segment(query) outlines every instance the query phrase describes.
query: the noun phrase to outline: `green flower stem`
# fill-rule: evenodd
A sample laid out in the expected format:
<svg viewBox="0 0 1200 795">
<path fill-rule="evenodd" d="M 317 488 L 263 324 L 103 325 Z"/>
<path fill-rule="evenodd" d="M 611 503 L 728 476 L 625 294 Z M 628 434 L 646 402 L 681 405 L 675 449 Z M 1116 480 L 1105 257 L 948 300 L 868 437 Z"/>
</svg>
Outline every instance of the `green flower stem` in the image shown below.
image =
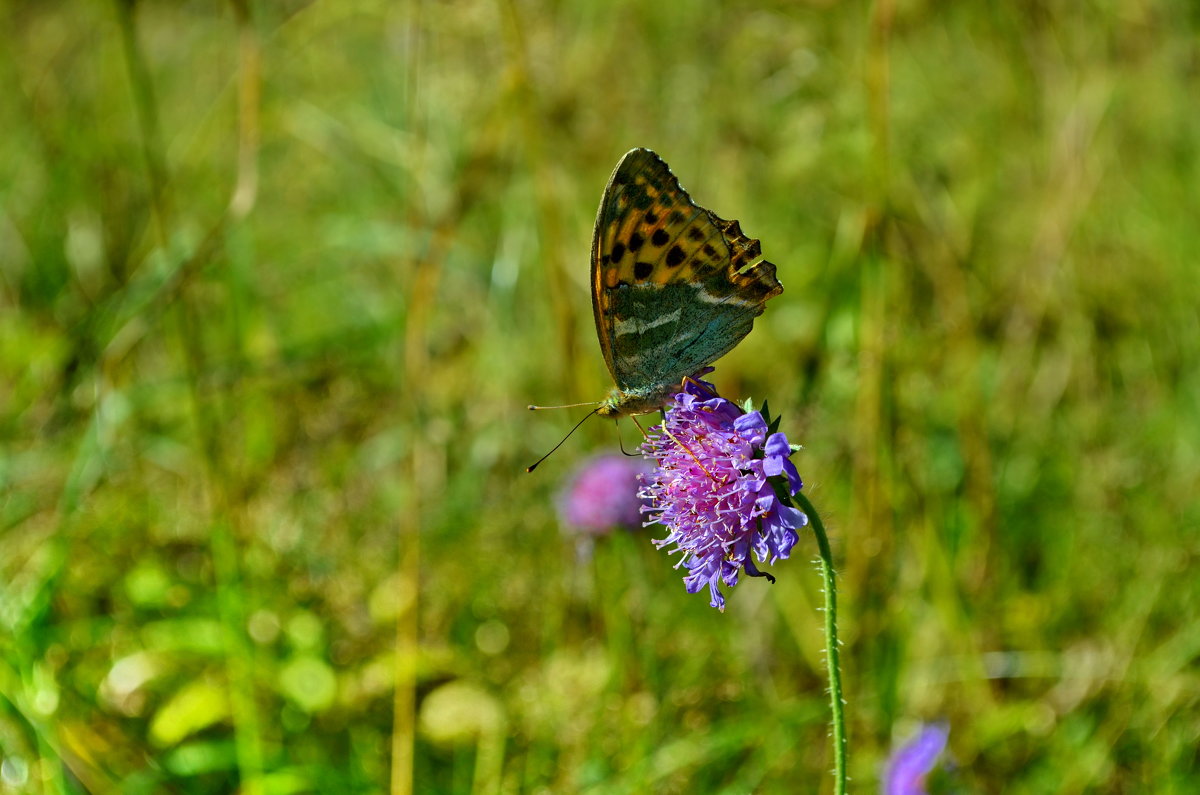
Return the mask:
<svg viewBox="0 0 1200 795">
<path fill-rule="evenodd" d="M 846 788 L 846 761 L 847 749 L 845 728 L 844 707 L 840 669 L 840 654 L 837 633 L 836 580 L 829 543 L 822 521 L 813 505 L 801 491 L 792 497 L 808 517 L 819 547 L 821 573 L 824 578 L 826 654 L 829 680 L 834 757 L 835 795 L 844 795 Z"/>
</svg>

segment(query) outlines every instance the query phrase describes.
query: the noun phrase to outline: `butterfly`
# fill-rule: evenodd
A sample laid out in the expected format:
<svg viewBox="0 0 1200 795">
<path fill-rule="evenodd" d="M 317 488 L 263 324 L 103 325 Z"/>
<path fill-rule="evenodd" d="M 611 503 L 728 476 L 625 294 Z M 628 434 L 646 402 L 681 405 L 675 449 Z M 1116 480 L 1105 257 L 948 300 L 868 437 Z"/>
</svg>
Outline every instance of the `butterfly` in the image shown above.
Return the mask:
<svg viewBox="0 0 1200 795">
<path fill-rule="evenodd" d="M 605 361 L 616 385 L 594 413 L 608 417 L 657 412 L 681 387 L 682 382 L 728 352 L 752 330 L 753 319 L 763 312 L 766 301 L 782 292 L 775 265 L 762 259 L 760 241 L 744 235 L 737 220 L 729 221 L 694 203 L 662 158 L 649 149 L 639 148 L 627 152 L 619 161 L 605 189 L 596 218 L 591 255 L 592 300 L 596 328 Z"/>
</svg>

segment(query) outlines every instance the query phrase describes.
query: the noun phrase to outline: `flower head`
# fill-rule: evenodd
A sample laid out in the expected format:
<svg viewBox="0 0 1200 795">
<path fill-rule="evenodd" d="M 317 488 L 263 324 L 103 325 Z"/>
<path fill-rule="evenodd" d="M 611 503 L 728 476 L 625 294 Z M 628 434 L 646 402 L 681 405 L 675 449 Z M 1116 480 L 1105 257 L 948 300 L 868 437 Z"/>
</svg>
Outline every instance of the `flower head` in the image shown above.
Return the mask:
<svg viewBox="0 0 1200 795">
<path fill-rule="evenodd" d="M 575 470 L 560 493 L 558 503 L 559 514 L 563 524 L 575 530 L 594 535 L 605 535 L 618 526 L 633 529 L 641 526 L 641 501 L 638 496 L 638 475 L 649 469 L 644 461 L 617 455 L 600 455 L 587 460 Z"/>
<path fill-rule="evenodd" d="M 790 457 L 792 450 L 784 434 L 771 432 L 761 411 L 745 412 L 734 403 L 718 396 L 710 383 L 688 379 L 667 410 L 663 424 L 653 427 L 642 446 L 644 454 L 656 462 L 654 471 L 641 476 L 642 489 L 637 493 L 650 503 L 641 509 L 654 521 L 667 527 L 668 537 L 653 542 L 660 548 L 673 543 L 689 573 L 684 579 L 688 592 L 695 593 L 708 586 L 712 606 L 724 610 L 725 599 L 718 585 L 735 586 L 741 569 L 751 576 L 768 576 L 757 569 L 750 553 L 762 563 L 787 558 L 798 537 L 796 530 L 808 523 L 805 514 L 790 505 L 787 498 L 798 493 L 803 484 Z"/>
<path fill-rule="evenodd" d="M 933 769 L 947 742 L 948 736 L 948 727 L 944 724 L 925 725 L 918 734 L 895 750 L 887 762 L 882 789 L 883 795 L 924 795 L 926 791 L 924 785 L 925 776 Z"/>
</svg>

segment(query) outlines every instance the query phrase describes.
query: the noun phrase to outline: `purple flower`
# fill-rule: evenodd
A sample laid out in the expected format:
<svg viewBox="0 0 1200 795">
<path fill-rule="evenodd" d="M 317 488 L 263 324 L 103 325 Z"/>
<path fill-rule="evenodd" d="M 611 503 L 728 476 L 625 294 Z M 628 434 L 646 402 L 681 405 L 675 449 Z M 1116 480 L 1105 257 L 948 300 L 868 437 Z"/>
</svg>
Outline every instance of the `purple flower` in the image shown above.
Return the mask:
<svg viewBox="0 0 1200 795">
<path fill-rule="evenodd" d="M 651 520 L 668 528 L 667 538 L 653 541 L 658 547 L 674 544 L 672 551 L 683 554 L 680 563 L 690 571 L 684 578 L 687 591 L 693 594 L 708 586 L 712 606 L 724 611 L 725 599 L 718 585 L 735 586 L 741 569 L 751 576 L 771 576 L 757 570 L 750 552 L 762 563 L 787 558 L 798 537 L 796 530 L 807 524 L 807 517 L 783 499 L 797 493 L 803 485 L 790 459 L 791 449 L 783 433 L 771 433 L 761 412 L 746 413 L 733 403 L 717 396 L 710 383 L 688 380 L 667 409 L 664 424 L 651 428 L 641 450 L 657 463 L 654 471 L 641 476 L 642 489 L 637 493 L 650 502 L 643 510 Z"/>
<path fill-rule="evenodd" d="M 606 534 L 616 527 L 635 529 L 641 526 L 641 501 L 638 496 L 638 476 L 648 468 L 644 461 L 617 455 L 600 455 L 587 460 L 575 470 L 559 496 L 558 503 L 559 513 L 562 523 L 576 530 L 594 535 Z"/>
<path fill-rule="evenodd" d="M 948 735 L 948 726 L 944 724 L 925 725 L 916 736 L 896 749 L 888 760 L 882 786 L 882 795 L 925 795 L 924 778 L 934 767 L 938 758 L 946 746 Z"/>
</svg>

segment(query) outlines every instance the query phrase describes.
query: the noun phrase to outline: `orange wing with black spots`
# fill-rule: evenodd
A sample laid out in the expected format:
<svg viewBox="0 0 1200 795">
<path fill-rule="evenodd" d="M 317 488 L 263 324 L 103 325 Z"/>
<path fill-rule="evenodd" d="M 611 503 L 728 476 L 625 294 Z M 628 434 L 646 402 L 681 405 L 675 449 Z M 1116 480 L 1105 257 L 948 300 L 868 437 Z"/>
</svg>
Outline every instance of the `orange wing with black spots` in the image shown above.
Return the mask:
<svg viewBox="0 0 1200 795">
<path fill-rule="evenodd" d="M 694 203 L 665 162 L 649 149 L 633 149 L 622 158 L 612 174 L 599 207 L 593 238 L 591 274 L 594 317 L 605 362 L 621 390 L 653 381 L 692 374 L 735 346 L 749 331 L 752 318 L 762 312 L 765 301 L 783 291 L 772 264 L 761 259 L 760 242 L 743 234 L 737 221 L 727 221 Z"/>
</svg>

